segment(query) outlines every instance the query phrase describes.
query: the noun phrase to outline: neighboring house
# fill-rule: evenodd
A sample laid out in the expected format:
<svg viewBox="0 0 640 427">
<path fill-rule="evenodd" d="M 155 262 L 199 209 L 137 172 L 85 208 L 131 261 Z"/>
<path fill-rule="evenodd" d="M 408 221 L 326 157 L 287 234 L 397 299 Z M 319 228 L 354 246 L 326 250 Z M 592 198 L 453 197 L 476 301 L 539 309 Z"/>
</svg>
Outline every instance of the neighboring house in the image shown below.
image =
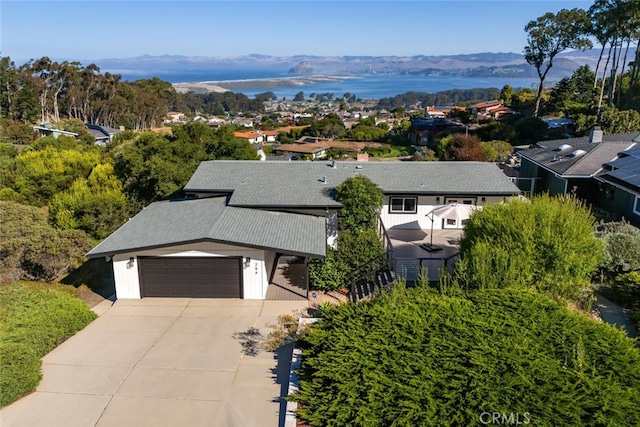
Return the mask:
<svg viewBox="0 0 640 427">
<path fill-rule="evenodd" d="M 250 119 L 239 119 L 233 121 L 234 124 L 241 125 L 250 128 L 254 127 L 254 121 Z"/>
<path fill-rule="evenodd" d="M 325 157 L 326 151 L 330 147 L 324 143 L 306 143 L 304 144 L 282 144 L 276 147 L 274 146 L 273 150 L 276 154 L 294 156 L 303 156 L 307 155 L 314 159 L 319 158 Z"/>
<path fill-rule="evenodd" d="M 277 141 L 278 133 L 277 131 L 271 131 L 254 130 L 247 132 L 235 132 L 234 136 L 238 138 L 244 139 L 253 144 L 258 143 L 271 143 Z"/>
<path fill-rule="evenodd" d="M 113 137 L 118 134 L 124 131 L 121 129 L 117 129 L 99 125 L 87 123 L 86 125 L 88 129 L 90 134 L 94 137 L 96 141 L 96 145 L 105 146 L 108 142 L 112 141 Z"/>
<path fill-rule="evenodd" d="M 225 120 L 217 117 L 212 117 L 208 119 L 208 123 L 207 124 L 211 127 L 219 127 L 225 124 L 226 122 Z"/>
<path fill-rule="evenodd" d="M 278 141 L 278 137 L 279 135 L 278 131 L 272 131 L 262 130 L 264 131 L 259 131 L 263 134 L 264 140 L 264 142 L 269 143 L 275 142 Z"/>
<path fill-rule="evenodd" d="M 38 132 L 42 136 L 51 136 L 57 139 L 61 135 L 75 138 L 79 135 L 77 133 L 65 131 L 64 130 L 56 129 L 52 127 L 51 123 L 45 122 L 47 123 L 42 123 L 38 126 L 33 126 L 34 131 Z"/>
<path fill-rule="evenodd" d="M 333 140 L 331 138 L 317 137 L 307 136 L 303 136 L 296 140 L 296 143 L 301 144 L 309 143 L 313 143 L 328 142 Z"/>
<path fill-rule="evenodd" d="M 634 211 L 634 205 L 637 192 L 633 171 L 628 170 L 630 164 L 638 166 L 633 160 L 635 151 L 628 151 L 640 144 L 640 133 L 605 135 L 597 126 L 591 132 L 589 137 L 573 138 L 539 142 L 529 149 L 517 152 L 521 157 L 519 187 L 524 191 L 531 191 L 533 194 L 547 192 L 551 195 L 573 194 L 589 203 L 618 214 L 627 216 Z M 619 195 L 622 191 L 626 196 Z M 635 168 L 637 174 L 640 168 Z"/>
<path fill-rule="evenodd" d="M 545 119 L 542 119 L 547 125 L 549 129 L 564 128 L 569 128 L 574 126 L 574 122 L 572 119 L 568 118 L 549 118 Z"/>
<path fill-rule="evenodd" d="M 442 132 L 446 131 L 454 133 L 456 132 L 460 133 L 469 131 L 468 130 L 467 126 L 454 120 L 439 118 L 426 118 L 414 116 L 410 118 L 411 123 L 411 127 L 409 135 L 411 143 L 415 145 L 429 145 L 434 139 L 434 137 Z"/>
<path fill-rule="evenodd" d="M 360 174 L 369 178 L 383 190 L 385 196 L 381 214 L 381 222 L 387 229 L 422 230 L 433 226 L 427 215 L 436 206 L 455 202 L 480 205 L 499 202 L 520 192 L 495 164 L 475 162 L 372 162 L 204 161 L 200 165 L 184 188 L 187 199 L 158 202 L 148 206 L 88 253 L 88 257 L 112 259 L 117 298 L 138 298 L 148 296 L 172 296 L 229 297 L 255 299 L 265 298 L 280 257 L 287 255 L 305 258 L 325 258 L 327 245 L 334 245 L 337 238 L 337 217 L 341 204 L 334 199 L 335 187 L 349 178 Z M 434 218 L 433 229 L 461 228 L 463 224 Z"/>
<path fill-rule="evenodd" d="M 431 106 L 427 106 L 425 110 L 425 118 L 430 119 L 428 118 L 434 119 L 438 118 L 442 119 L 446 118 L 447 114 L 447 113 L 451 109 L 447 110 L 442 109 L 439 107 Z"/>
<path fill-rule="evenodd" d="M 514 114 L 514 111 L 508 107 L 504 106 L 500 101 L 493 100 L 493 101 L 484 102 L 476 104 L 473 108 L 473 114 L 479 119 L 492 119 L 496 120 L 501 119 Z"/>
<path fill-rule="evenodd" d="M 618 158 L 605 164 L 602 171 L 595 178 L 599 182 L 598 191 L 598 205 L 628 220 L 638 226 L 640 226 L 640 144 L 619 153 Z M 636 140 L 640 143 L 640 133 Z"/>
<path fill-rule="evenodd" d="M 274 147 L 274 152 L 283 155 L 309 155 L 314 159 L 326 157 L 328 149 L 340 149 L 354 153 L 361 153 L 366 147 L 377 148 L 383 144 L 378 143 L 355 141 L 339 141 L 328 139 L 320 139 L 314 138 L 319 142 L 308 142 L 315 139 L 310 137 L 304 137 L 299 140 L 308 141 L 303 143 L 289 144 L 284 144 Z"/>
<path fill-rule="evenodd" d="M 248 141 L 248 142 L 252 144 L 259 143 L 263 143 L 264 141 L 264 137 L 262 133 L 260 131 L 252 130 L 253 131 L 245 132 L 234 132 L 234 136 L 237 138 L 243 139 Z"/>
<path fill-rule="evenodd" d="M 166 118 L 164 122 L 166 124 L 179 124 L 186 123 L 187 119 L 185 114 L 181 112 L 177 112 L 173 111 L 172 112 L 168 112 Z"/>
</svg>

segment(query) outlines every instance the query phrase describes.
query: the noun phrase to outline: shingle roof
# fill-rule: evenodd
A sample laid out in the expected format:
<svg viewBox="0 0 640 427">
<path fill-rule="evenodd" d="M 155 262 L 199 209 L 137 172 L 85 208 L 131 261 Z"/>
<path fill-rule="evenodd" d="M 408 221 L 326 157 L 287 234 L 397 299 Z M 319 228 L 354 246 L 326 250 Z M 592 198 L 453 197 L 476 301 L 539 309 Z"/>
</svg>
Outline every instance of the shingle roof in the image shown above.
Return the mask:
<svg viewBox="0 0 640 427">
<path fill-rule="evenodd" d="M 268 162 L 252 161 L 204 161 L 198 168 L 184 188 L 187 193 L 212 192 L 233 193 L 228 204 L 234 206 L 327 207 L 341 207 L 332 197 L 335 187 L 348 178 L 360 173 L 368 177 L 387 194 L 426 194 L 470 195 L 474 194 L 499 195 L 511 195 L 519 193 L 519 189 L 494 164 L 481 162 L 337 162 L 334 169 L 331 161 L 307 162 L 272 161 Z"/>
<path fill-rule="evenodd" d="M 602 142 L 596 143 L 590 143 L 588 137 L 574 138 L 538 142 L 535 147 L 518 152 L 521 156 L 562 176 L 592 176 L 599 172 L 605 163 L 612 161 L 621 152 L 636 144 L 640 134 L 636 133 L 605 135 Z M 582 155 L 571 155 L 577 150 L 585 151 Z"/>
<path fill-rule="evenodd" d="M 230 207 L 225 206 L 226 197 L 214 198 L 156 202 L 149 205 L 87 254 L 88 258 L 93 258 L 138 250 L 202 241 L 213 241 L 265 249 L 273 249 L 292 254 L 325 257 L 326 241 L 325 217 Z"/>
</svg>

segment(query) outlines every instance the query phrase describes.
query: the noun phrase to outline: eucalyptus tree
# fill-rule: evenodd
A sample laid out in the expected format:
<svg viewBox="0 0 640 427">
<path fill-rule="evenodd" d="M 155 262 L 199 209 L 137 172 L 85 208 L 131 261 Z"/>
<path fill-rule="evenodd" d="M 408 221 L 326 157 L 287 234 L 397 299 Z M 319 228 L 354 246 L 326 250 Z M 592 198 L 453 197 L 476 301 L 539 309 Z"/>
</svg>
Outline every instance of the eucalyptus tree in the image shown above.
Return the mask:
<svg viewBox="0 0 640 427">
<path fill-rule="evenodd" d="M 617 2 L 616 7 L 612 10 L 613 20 L 616 24 L 618 44 L 619 51 L 615 63 L 615 68 L 612 68 L 608 91 L 608 105 L 611 106 L 615 101 L 621 88 L 622 78 L 617 76 L 623 76 L 625 71 L 628 53 L 632 41 L 637 39 L 639 35 L 640 25 L 640 11 L 637 0 L 625 0 Z M 619 68 L 622 61 L 622 69 Z"/>
<path fill-rule="evenodd" d="M 610 19 L 612 4 L 618 0 L 596 0 L 592 6 L 588 9 L 588 13 L 591 20 L 590 34 L 594 37 L 601 47 L 598 59 L 596 66 L 593 87 L 596 88 L 598 80 L 598 75 L 605 49 L 615 33 L 615 26 Z M 612 44 L 609 51 L 603 74 L 603 80 L 607 69 L 611 53 Z"/>
<path fill-rule="evenodd" d="M 579 8 L 570 9 L 562 9 L 556 14 L 549 12 L 525 25 L 528 44 L 524 50 L 526 61 L 535 68 L 540 80 L 537 91 L 534 115 L 539 115 L 541 97 L 545 80 L 549 71 L 553 65 L 553 61 L 558 54 L 568 49 L 583 50 L 594 46 L 588 37 L 591 22 L 587 12 Z"/>
<path fill-rule="evenodd" d="M 608 106 L 613 105 L 622 86 L 622 81 L 618 76 L 624 75 L 629 49 L 632 43 L 640 41 L 640 3 L 636 0 L 597 0 L 589 9 L 589 15 L 592 23 L 591 34 L 601 45 L 601 50 L 593 86 L 596 87 L 599 74 L 599 66 L 605 50 L 608 44 L 608 51 L 605 64 L 601 76 L 602 84 L 598 104 L 599 108 L 602 104 L 606 89 Z M 631 86 L 636 78 L 637 67 L 632 70 Z M 607 74 L 609 78 L 607 83 Z"/>
</svg>

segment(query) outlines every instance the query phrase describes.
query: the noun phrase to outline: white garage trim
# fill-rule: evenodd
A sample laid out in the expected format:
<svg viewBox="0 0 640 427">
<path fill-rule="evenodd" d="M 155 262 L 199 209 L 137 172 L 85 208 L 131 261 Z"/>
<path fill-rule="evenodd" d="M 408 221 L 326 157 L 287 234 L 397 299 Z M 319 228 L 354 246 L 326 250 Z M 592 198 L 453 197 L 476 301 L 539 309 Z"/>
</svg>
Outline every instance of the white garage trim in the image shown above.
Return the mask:
<svg viewBox="0 0 640 427">
<path fill-rule="evenodd" d="M 273 263 L 275 255 L 268 251 L 229 245 L 212 242 L 202 242 L 197 243 L 140 251 L 132 253 L 117 254 L 113 258 L 113 267 L 117 299 L 141 299 L 139 272 L 138 274 L 138 256 L 153 257 L 242 257 L 242 277 L 244 289 L 244 299 L 265 299 L 268 285 L 268 274 L 267 263 Z"/>
</svg>

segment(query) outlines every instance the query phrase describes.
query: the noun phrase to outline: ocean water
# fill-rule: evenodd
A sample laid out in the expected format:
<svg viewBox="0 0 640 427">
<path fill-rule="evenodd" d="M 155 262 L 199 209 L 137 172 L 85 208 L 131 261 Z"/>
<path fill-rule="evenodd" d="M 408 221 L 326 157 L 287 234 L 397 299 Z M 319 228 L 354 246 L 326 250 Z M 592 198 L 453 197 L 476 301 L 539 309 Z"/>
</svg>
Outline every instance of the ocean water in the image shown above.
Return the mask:
<svg viewBox="0 0 640 427">
<path fill-rule="evenodd" d="M 284 98 L 291 99 L 300 91 L 307 97 L 314 93 L 322 94 L 331 93 L 336 98 L 340 98 L 346 93 L 354 94 L 361 99 L 377 99 L 391 97 L 411 91 L 431 93 L 453 89 L 466 89 L 495 87 L 499 89 L 508 84 L 515 88 L 536 88 L 537 79 L 533 78 L 477 78 L 436 76 L 384 75 L 371 74 L 358 76 L 349 76 L 333 81 L 322 81 L 300 85 L 286 84 L 289 79 L 296 77 L 308 78 L 310 76 L 298 76 L 271 70 L 241 69 L 229 69 L 227 70 L 194 70 L 190 72 L 183 70 L 176 72 L 161 70 L 155 70 L 128 72 L 124 70 L 118 70 L 122 75 L 124 80 L 134 80 L 155 77 L 173 83 L 196 82 L 216 82 L 224 85 L 224 82 L 241 80 L 245 83 L 243 89 L 233 89 L 233 92 L 242 93 L 252 98 L 257 94 L 271 91 L 280 99 Z M 277 79 L 281 86 L 267 87 L 263 85 L 265 79 Z"/>
<path fill-rule="evenodd" d="M 290 86 L 265 89 L 244 89 L 235 91 L 251 97 L 268 90 L 274 93 L 279 98 L 291 99 L 301 90 L 306 97 L 314 93 L 322 94 L 331 93 L 338 99 L 346 93 L 354 94 L 361 99 L 378 99 L 391 97 L 408 92 L 421 92 L 432 93 L 454 89 L 467 89 L 496 87 L 500 89 L 508 84 L 515 88 L 528 88 L 535 87 L 535 79 L 505 78 L 476 78 L 429 76 L 383 75 L 367 75 L 359 77 L 329 82 L 320 82 L 298 86 Z"/>
</svg>

